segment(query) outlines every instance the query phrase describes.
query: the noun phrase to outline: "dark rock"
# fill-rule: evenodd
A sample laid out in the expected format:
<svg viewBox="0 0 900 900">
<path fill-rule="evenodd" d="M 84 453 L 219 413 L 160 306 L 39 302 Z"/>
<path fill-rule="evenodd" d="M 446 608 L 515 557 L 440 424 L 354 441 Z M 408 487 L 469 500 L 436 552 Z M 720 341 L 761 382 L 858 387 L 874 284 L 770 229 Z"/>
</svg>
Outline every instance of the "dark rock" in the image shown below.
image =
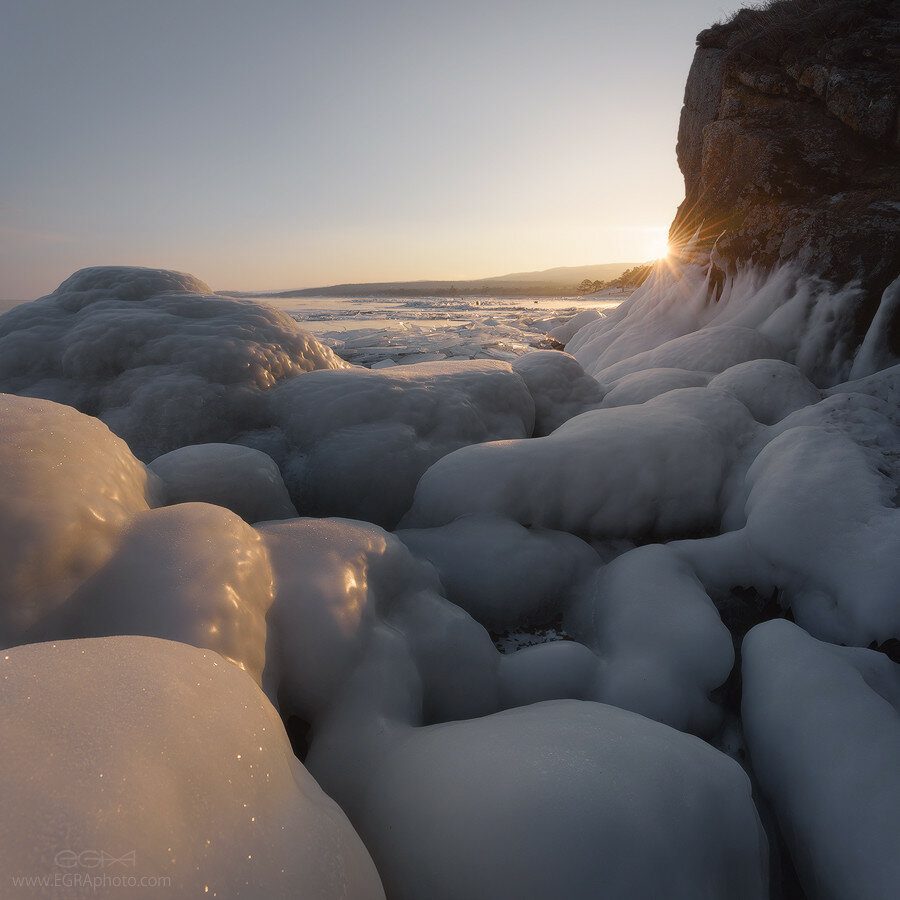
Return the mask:
<svg viewBox="0 0 900 900">
<path fill-rule="evenodd" d="M 771 268 L 788 261 L 841 285 L 859 278 L 865 291 L 846 336 L 849 345 L 858 345 L 874 319 L 884 290 L 900 272 L 900 2 L 889 0 L 777 0 L 763 8 L 742 10 L 729 21 L 701 32 L 686 88 L 677 144 L 678 161 L 685 178 L 686 196 L 670 229 L 670 244 L 693 258 L 711 259 L 726 273 L 746 263 Z M 900 355 L 900 322 L 883 322 L 891 353 Z"/>
</svg>

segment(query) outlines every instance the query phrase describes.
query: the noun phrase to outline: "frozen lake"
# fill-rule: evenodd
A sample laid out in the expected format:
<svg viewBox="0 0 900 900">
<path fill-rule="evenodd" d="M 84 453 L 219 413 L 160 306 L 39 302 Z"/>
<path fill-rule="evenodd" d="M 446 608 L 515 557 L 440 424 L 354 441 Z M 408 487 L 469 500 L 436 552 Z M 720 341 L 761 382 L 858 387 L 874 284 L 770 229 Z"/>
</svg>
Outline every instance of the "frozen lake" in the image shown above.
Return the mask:
<svg viewBox="0 0 900 900">
<path fill-rule="evenodd" d="M 550 346 L 548 333 L 575 315 L 590 310 L 602 312 L 620 304 L 630 293 L 617 290 L 588 296 L 532 298 L 424 297 L 311 298 L 255 297 L 254 301 L 272 305 L 287 312 L 345 359 L 354 363 L 378 367 L 444 359 L 512 359 L 533 348 Z"/>
</svg>

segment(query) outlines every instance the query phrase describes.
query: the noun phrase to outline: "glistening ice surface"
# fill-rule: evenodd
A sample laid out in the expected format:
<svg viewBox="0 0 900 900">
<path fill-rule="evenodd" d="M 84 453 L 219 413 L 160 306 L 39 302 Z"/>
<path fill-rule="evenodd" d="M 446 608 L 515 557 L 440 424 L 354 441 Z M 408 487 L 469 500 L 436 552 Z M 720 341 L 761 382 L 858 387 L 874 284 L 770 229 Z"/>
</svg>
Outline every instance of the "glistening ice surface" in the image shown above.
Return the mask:
<svg viewBox="0 0 900 900">
<path fill-rule="evenodd" d="M 650 280 L 620 304 L 600 296 L 568 301 L 370 301 L 294 308 L 219 297 L 190 275 L 119 267 L 79 271 L 50 295 L 0 316 L 0 744 L 3 753 L 2 896 L 60 893 L 47 882 L 8 879 L 82 875 L 104 850 L 125 875 L 164 880 L 169 896 L 463 898 L 762 898 L 801 884 L 808 897 L 890 897 L 900 794 L 896 770 L 900 619 L 900 365 L 874 330 L 853 347 L 840 339 L 858 292 L 788 270 L 739 272 L 714 292 L 707 268 L 660 263 Z M 83 879 L 72 896 L 92 896 L 95 884 Z"/>
</svg>

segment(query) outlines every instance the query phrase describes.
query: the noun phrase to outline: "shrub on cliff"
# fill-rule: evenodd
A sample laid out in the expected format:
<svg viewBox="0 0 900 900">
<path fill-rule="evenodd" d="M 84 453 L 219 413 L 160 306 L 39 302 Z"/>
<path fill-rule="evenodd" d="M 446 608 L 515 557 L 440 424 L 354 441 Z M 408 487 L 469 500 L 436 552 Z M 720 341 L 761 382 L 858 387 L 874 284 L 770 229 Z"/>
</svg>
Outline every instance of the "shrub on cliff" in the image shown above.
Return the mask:
<svg viewBox="0 0 900 900">
<path fill-rule="evenodd" d="M 890 0 L 769 0 L 760 6 L 742 9 L 726 22 L 714 25 L 697 36 L 700 47 L 717 47 L 728 50 L 732 59 L 747 59 L 766 62 L 774 62 L 784 58 L 787 51 L 796 56 L 815 55 L 829 39 L 855 32 L 875 18 L 892 18 Z M 860 47 L 860 55 L 865 56 L 865 47 Z"/>
</svg>

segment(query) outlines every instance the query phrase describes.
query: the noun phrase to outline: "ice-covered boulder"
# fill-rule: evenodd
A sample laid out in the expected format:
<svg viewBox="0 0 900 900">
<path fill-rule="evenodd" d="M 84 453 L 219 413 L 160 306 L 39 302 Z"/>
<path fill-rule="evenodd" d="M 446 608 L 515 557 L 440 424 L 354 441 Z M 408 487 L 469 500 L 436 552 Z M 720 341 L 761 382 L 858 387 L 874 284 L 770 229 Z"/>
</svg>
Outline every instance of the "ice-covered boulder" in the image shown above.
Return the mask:
<svg viewBox="0 0 900 900">
<path fill-rule="evenodd" d="M 59 605 L 82 582 L 111 558 L 132 515 L 161 502 L 158 479 L 133 457 L 126 444 L 100 422 L 54 402 L 0 394 L 0 610 L 0 641 L 5 645 L 16 643 L 23 631 Z"/>
<path fill-rule="evenodd" d="M 121 538 L 119 546 L 106 564 L 80 585 L 63 605 L 47 616 L 29 633 L 32 640 L 98 637 L 126 634 L 144 635 L 177 641 L 215 651 L 248 672 L 259 683 L 262 679 L 266 648 L 266 616 L 273 599 L 273 579 L 266 548 L 257 532 L 229 510 L 207 504 L 191 503 L 158 509 L 136 516 Z"/>
<path fill-rule="evenodd" d="M 570 640 L 553 640 L 524 647 L 501 657 L 499 672 L 500 700 L 502 708 L 514 708 L 548 700 L 569 699 L 592 699 L 595 692 L 595 684 L 599 661 L 596 655 L 583 644 Z"/>
<path fill-rule="evenodd" d="M 597 554 L 583 541 L 569 534 L 537 528 L 526 528 L 516 522 L 496 516 L 471 515 L 437 528 L 400 530 L 396 534 L 414 553 L 432 563 L 438 571 L 447 597 L 487 627 L 497 630 L 546 622 L 558 615 L 571 587 L 600 562 Z"/>
<path fill-rule="evenodd" d="M 792 416 L 781 424 L 793 424 L 763 448 L 748 471 L 745 538 L 765 569 L 763 575 L 782 589 L 782 602 L 791 607 L 798 623 L 819 638 L 862 646 L 900 636 L 900 610 L 896 601 L 900 574 L 900 511 L 895 507 L 896 483 L 891 476 L 890 462 L 878 448 L 867 447 L 826 424 L 802 424 Z M 810 410 L 794 414 L 808 419 Z M 882 417 L 882 427 L 891 427 Z"/>
<path fill-rule="evenodd" d="M 100 418 L 145 461 L 183 445 L 227 439 L 259 423 L 262 392 L 284 378 L 321 368 L 339 368 L 346 365 L 282 311 L 255 303 L 216 296 L 194 277 L 161 270 L 126 267 L 99 267 L 78 271 L 47 297 L 16 307 L 0 317 L 0 390 L 58 401 Z"/>
<path fill-rule="evenodd" d="M 599 537 L 673 536 L 717 527 L 721 514 L 720 492 L 741 445 L 757 427 L 744 406 L 728 394 L 699 387 L 674 391 L 639 406 L 589 411 L 570 420 L 548 436 L 525 441 L 504 441 L 463 448 L 434 464 L 419 481 L 413 506 L 403 522 L 405 527 L 433 527 L 473 513 L 496 513 L 523 524 Z"/>
<path fill-rule="evenodd" d="M 374 525 L 338 519 L 298 519 L 259 526 L 274 570 L 276 599 L 268 615 L 267 667 L 263 683 L 285 717 L 296 717 L 298 727 L 308 729 L 306 763 L 324 788 L 349 811 L 359 803 L 373 768 L 392 744 L 396 730 L 433 722 L 483 715 L 499 708 L 497 670 L 500 658 L 486 630 L 461 609 L 442 597 L 434 569 L 416 560 L 401 541 Z"/>
<path fill-rule="evenodd" d="M 636 712 L 682 730 L 708 735 L 722 718 L 708 695 L 726 681 L 735 659 L 731 636 L 692 568 L 667 546 L 651 545 L 626 552 L 598 571 L 585 585 L 563 621 L 567 632 L 593 649 L 600 661 L 590 698 Z"/>
<path fill-rule="evenodd" d="M 564 322 L 554 327 L 547 332 L 549 338 L 558 342 L 564 346 L 569 343 L 577 332 L 586 325 L 601 317 L 600 311 L 592 308 L 583 310 L 570 317 Z"/>
<path fill-rule="evenodd" d="M 240 441 L 267 451 L 278 461 L 296 507 L 305 515 L 350 517 L 393 527 L 409 507 L 418 478 L 434 461 L 466 444 L 531 436 L 534 423 L 534 402 L 522 379 L 503 361 L 472 361 L 456 363 L 434 362 L 375 371 L 359 368 L 311 373 L 308 378 L 286 380 L 270 393 L 271 430 L 243 436 Z"/>
<path fill-rule="evenodd" d="M 792 623 L 779 620 L 760 624 L 745 637 L 742 650 L 743 721 L 752 767 L 768 800 L 772 804 L 807 896 L 816 900 L 882 900 L 895 894 L 900 878 L 900 858 L 896 852 L 900 821 L 900 667 L 878 652 L 818 642 Z"/>
<path fill-rule="evenodd" d="M 595 898 L 600 895 L 609 900 L 658 897 L 693 900 L 699 897 L 755 900 L 767 896 L 767 843 L 752 801 L 749 780 L 737 764 L 702 741 L 629 712 L 594 703 L 556 700 L 477 719 L 412 730 L 388 757 L 367 794 L 359 825 L 392 898 L 447 898 Z"/>
<path fill-rule="evenodd" d="M 0 654 L 0 722 L 0 790 L 11 813 L 0 819 L 0 869 L 6 877 L 44 875 L 82 878 L 80 895 L 115 897 L 128 890 L 128 879 L 142 879 L 168 896 L 341 897 L 376 900 L 385 897 L 372 860 L 344 814 L 320 788 L 294 756 L 278 714 L 251 679 L 214 653 L 171 642 L 135 636 L 20 646 Z"/>
<path fill-rule="evenodd" d="M 822 392 L 814 386 L 798 368 L 782 360 L 770 359 L 756 359 L 737 365 L 715 376 L 709 383 L 710 388 L 728 391 L 744 404 L 758 422 L 768 425 L 775 424 L 791 413 L 822 400 Z"/>
<path fill-rule="evenodd" d="M 155 459 L 147 467 L 163 481 L 166 500 L 169 504 L 192 502 L 204 502 L 228 508 L 249 523 L 266 520 L 291 518 L 297 515 L 277 466 L 269 456 L 261 451 L 238 445 L 213 443 L 188 446 L 174 450 Z"/>
<path fill-rule="evenodd" d="M 535 419 L 534 436 L 543 436 L 549 434 L 565 421 L 587 410 L 599 407 L 603 399 L 604 390 L 596 380 L 585 374 L 579 363 L 567 354 L 552 350 L 529 352 L 512 363 L 513 368 L 524 380 L 535 402 Z"/>
<path fill-rule="evenodd" d="M 699 331 L 674 338 L 653 349 L 637 354 L 596 372 L 596 377 L 603 382 L 614 381 L 626 375 L 650 369 L 669 368 L 690 370 L 709 373 L 719 373 L 745 361 L 764 358 L 773 359 L 780 357 L 781 352 L 777 344 L 763 334 L 752 328 L 733 325 L 711 325 Z"/>
<path fill-rule="evenodd" d="M 603 397 L 602 408 L 608 408 L 640 404 L 670 391 L 684 388 L 705 386 L 709 383 L 711 376 L 705 373 L 673 368 L 660 368 L 644 370 L 618 378 L 608 386 L 608 393 Z"/>
</svg>

